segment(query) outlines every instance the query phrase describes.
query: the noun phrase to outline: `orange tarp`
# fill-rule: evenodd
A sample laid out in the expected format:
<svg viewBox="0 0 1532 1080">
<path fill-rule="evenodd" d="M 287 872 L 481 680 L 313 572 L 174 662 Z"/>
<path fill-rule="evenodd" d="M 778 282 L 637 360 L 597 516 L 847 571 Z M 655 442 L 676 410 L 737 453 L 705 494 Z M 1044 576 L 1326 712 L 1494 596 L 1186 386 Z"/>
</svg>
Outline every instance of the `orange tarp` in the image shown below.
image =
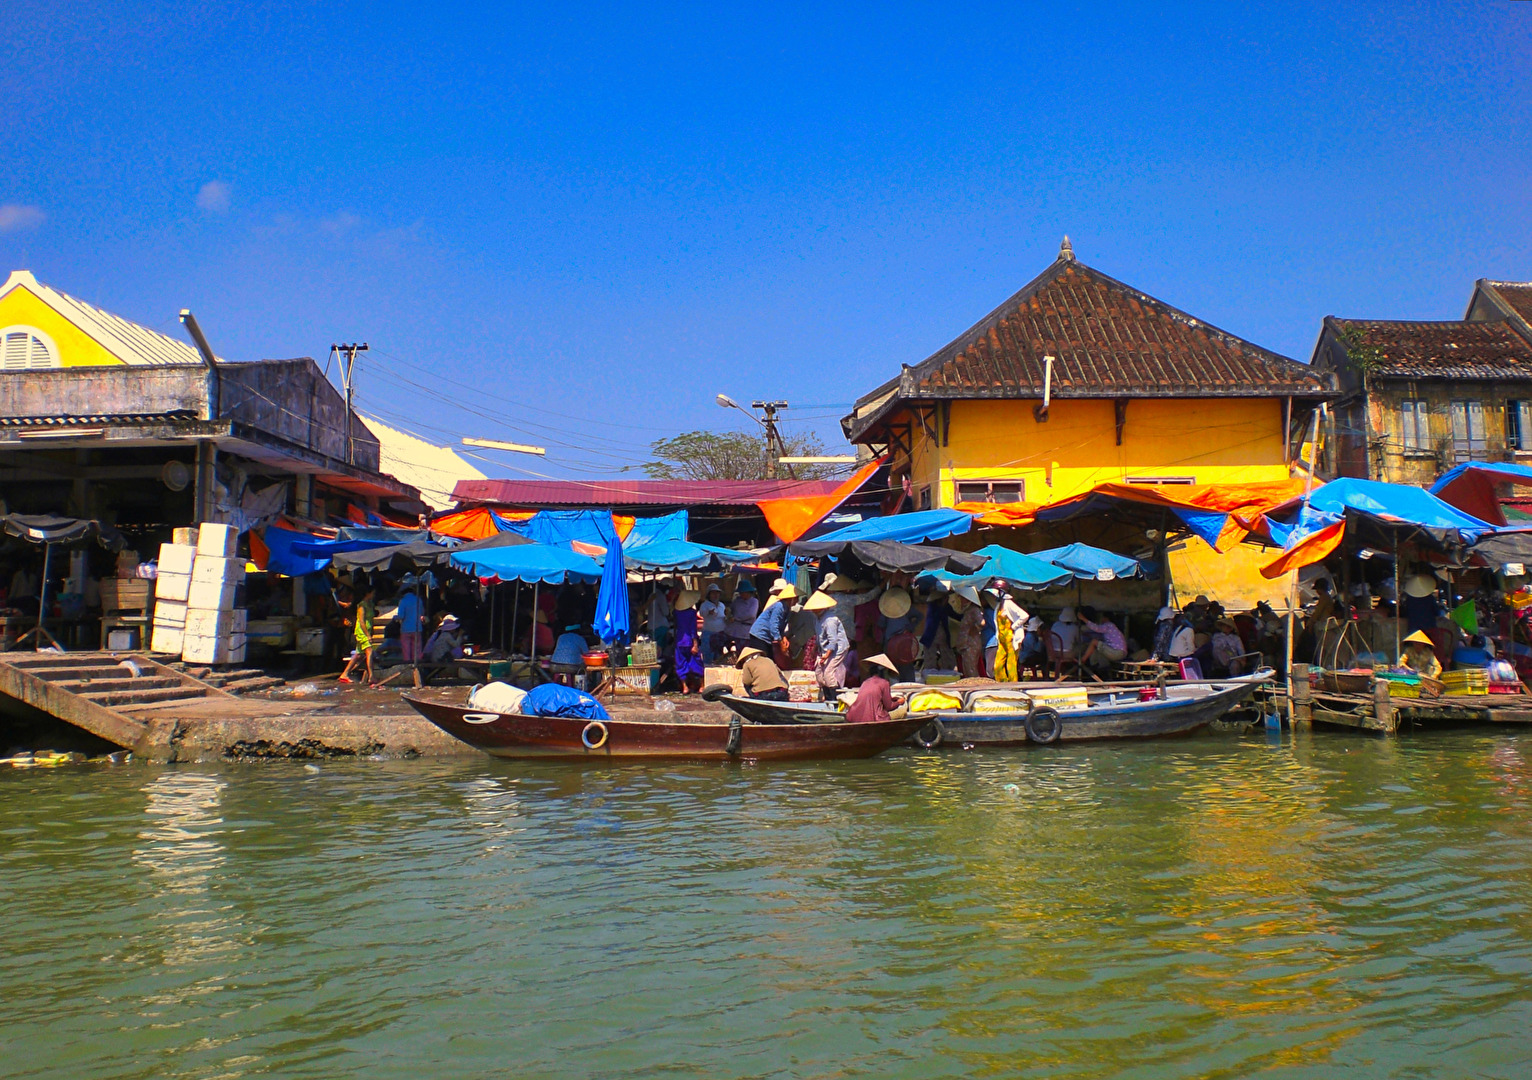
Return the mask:
<svg viewBox="0 0 1532 1080">
<path fill-rule="evenodd" d="M 477 507 L 440 516 L 430 522 L 430 529 L 438 534 L 466 541 L 482 540 L 497 535 L 500 530 L 494 520 L 494 513 L 486 507 Z M 500 515 L 505 518 L 512 515 Z"/>
<path fill-rule="evenodd" d="M 1234 484 L 1180 485 L 1142 485 L 1119 483 L 1104 483 L 1095 488 L 1092 494 L 1104 494 L 1145 503 L 1226 513 L 1230 516 L 1213 548 L 1219 552 L 1225 552 L 1242 541 L 1265 513 L 1303 494 L 1305 485 L 1303 479 L 1291 479 Z"/>
<path fill-rule="evenodd" d="M 1036 513 L 1044 504 L 1022 503 L 1002 503 L 958 502 L 954 508 L 958 511 L 975 515 L 975 524 L 989 526 L 1014 527 L 1023 527 L 1034 523 Z"/>
<path fill-rule="evenodd" d="M 786 498 L 763 500 L 757 502 L 774 534 L 784 543 L 792 543 L 825 517 L 839 507 L 845 500 L 862 487 L 883 463 L 884 458 L 878 458 L 868 463 L 827 495 L 802 498 Z"/>
<path fill-rule="evenodd" d="M 1342 520 L 1314 533 L 1292 548 L 1282 553 L 1270 563 L 1260 569 L 1262 576 L 1268 579 L 1274 579 L 1299 568 L 1322 561 L 1341 545 L 1346 523 Z"/>
</svg>

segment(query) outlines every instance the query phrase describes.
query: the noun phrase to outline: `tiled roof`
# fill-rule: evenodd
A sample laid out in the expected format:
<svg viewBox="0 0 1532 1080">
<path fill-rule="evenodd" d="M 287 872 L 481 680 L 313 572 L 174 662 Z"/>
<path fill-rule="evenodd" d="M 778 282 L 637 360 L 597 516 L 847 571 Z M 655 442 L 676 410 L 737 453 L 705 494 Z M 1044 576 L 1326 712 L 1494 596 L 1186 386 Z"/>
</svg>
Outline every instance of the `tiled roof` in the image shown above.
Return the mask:
<svg viewBox="0 0 1532 1080">
<path fill-rule="evenodd" d="M 982 398 L 1042 398 L 1046 356 L 1054 356 L 1051 394 L 1055 398 L 1329 396 L 1328 381 L 1308 366 L 1245 341 L 1076 261 L 1066 243 L 1058 259 L 1043 273 L 943 349 L 862 399 L 857 414 L 843 422 L 854 438 L 902 400 Z M 879 395 L 890 395 L 885 405 L 870 405 Z"/>
<path fill-rule="evenodd" d="M 24 288 L 77 326 L 124 363 L 131 365 L 202 365 L 202 357 L 193 345 L 128 320 L 71 296 L 40 282 L 28 271 L 14 270 L 0 288 L 0 297 L 16 288 Z"/>
<path fill-rule="evenodd" d="M 1532 341 L 1532 282 L 1517 282 L 1482 280 L 1476 285 L 1491 294 L 1508 316 L 1519 321 L 1518 330 Z"/>
<path fill-rule="evenodd" d="M 486 479 L 458 481 L 452 493 L 458 503 L 483 503 L 526 508 L 555 507 L 659 505 L 679 506 L 700 505 L 748 506 L 764 499 L 823 496 L 832 493 L 842 480 L 730 480 L 706 481 L 670 480 L 603 480 L 581 481 Z"/>
<path fill-rule="evenodd" d="M 1368 320 L 1341 319 L 1331 316 L 1324 323 L 1344 345 L 1348 335 L 1357 335 L 1356 346 L 1376 348 L 1379 356 L 1370 370 L 1370 376 L 1423 379 L 1532 379 L 1532 343 L 1518 334 L 1506 320 L 1484 322 Z"/>
</svg>

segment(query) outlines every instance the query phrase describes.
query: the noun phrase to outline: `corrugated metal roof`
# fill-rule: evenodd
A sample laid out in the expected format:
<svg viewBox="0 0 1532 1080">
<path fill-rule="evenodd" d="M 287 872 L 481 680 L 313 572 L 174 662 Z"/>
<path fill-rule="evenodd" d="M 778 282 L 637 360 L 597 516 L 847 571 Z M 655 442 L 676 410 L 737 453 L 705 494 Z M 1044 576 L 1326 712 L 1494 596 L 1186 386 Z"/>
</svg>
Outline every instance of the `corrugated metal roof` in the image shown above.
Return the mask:
<svg viewBox="0 0 1532 1080">
<path fill-rule="evenodd" d="M 1505 320 L 1479 322 L 1451 321 L 1356 320 L 1330 316 L 1324 322 L 1344 345 L 1348 334 L 1355 337 L 1355 345 L 1376 350 L 1378 357 L 1368 375 L 1411 379 L 1519 380 L 1532 379 L 1532 345 Z"/>
<path fill-rule="evenodd" d="M 143 366 L 160 365 L 200 365 L 203 359 L 193 345 L 128 320 L 71 296 L 38 281 L 29 271 L 17 270 L 0 287 L 0 298 L 16 288 L 24 288 L 78 327 L 124 363 Z"/>
<path fill-rule="evenodd" d="M 483 503 L 526 508 L 552 507 L 655 505 L 683 506 L 710 505 L 746 506 L 765 499 L 824 496 L 833 492 L 841 480 L 731 480 L 703 481 L 675 480 L 603 480 L 579 481 L 487 479 L 461 481 L 454 487 L 453 496 L 459 503 Z"/>
</svg>

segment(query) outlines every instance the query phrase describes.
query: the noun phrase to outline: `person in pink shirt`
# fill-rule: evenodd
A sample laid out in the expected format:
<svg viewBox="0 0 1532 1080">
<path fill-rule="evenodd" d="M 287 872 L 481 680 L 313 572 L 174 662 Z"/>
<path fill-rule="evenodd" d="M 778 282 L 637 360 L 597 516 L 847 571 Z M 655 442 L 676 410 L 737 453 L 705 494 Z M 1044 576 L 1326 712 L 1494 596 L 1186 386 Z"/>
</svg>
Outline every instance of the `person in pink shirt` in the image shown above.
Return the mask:
<svg viewBox="0 0 1532 1080">
<path fill-rule="evenodd" d="M 855 700 L 847 709 L 845 722 L 852 723 L 879 722 L 903 716 L 906 712 L 904 701 L 893 696 L 889 676 L 897 677 L 898 669 L 891 659 L 883 654 L 877 654 L 861 662 L 863 669 L 863 678 Z"/>
</svg>

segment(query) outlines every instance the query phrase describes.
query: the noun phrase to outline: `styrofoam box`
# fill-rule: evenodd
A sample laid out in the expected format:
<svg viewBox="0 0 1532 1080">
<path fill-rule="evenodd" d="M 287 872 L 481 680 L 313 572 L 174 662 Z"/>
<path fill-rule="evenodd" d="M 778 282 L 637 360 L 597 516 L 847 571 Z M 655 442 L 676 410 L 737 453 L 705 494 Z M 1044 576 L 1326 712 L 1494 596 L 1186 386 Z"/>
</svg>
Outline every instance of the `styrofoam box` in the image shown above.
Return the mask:
<svg viewBox="0 0 1532 1080">
<path fill-rule="evenodd" d="M 233 612 L 228 610 L 189 608 L 186 613 L 184 626 L 188 637 L 217 637 L 226 638 L 233 630 Z"/>
<path fill-rule="evenodd" d="M 227 558 L 233 556 L 238 533 L 228 524 L 203 523 L 198 527 L 197 554 L 219 558 Z"/>
<path fill-rule="evenodd" d="M 185 626 L 188 608 L 184 602 L 157 599 L 154 610 L 153 623 L 156 628 L 163 626 L 182 630 Z"/>
<path fill-rule="evenodd" d="M 191 574 L 196 550 L 193 545 L 173 544 L 161 544 L 157 564 L 159 574 Z"/>
<path fill-rule="evenodd" d="M 228 638 L 193 637 L 188 635 L 183 638 L 183 660 L 195 663 L 243 663 L 246 655 L 245 638 L 241 634 Z"/>
<path fill-rule="evenodd" d="M 232 633 L 244 634 L 247 630 L 247 610 L 243 608 L 236 608 L 231 612 L 230 629 Z"/>
<path fill-rule="evenodd" d="M 188 607 L 193 609 L 230 612 L 234 607 L 236 585 L 232 583 L 204 582 L 191 582 L 188 595 Z"/>
<path fill-rule="evenodd" d="M 216 557 L 197 554 L 191 576 L 192 582 L 225 582 L 240 583 L 244 577 L 244 564 L 243 560 Z"/>
<path fill-rule="evenodd" d="M 180 655 L 183 651 L 184 637 L 183 631 L 179 628 L 158 625 L 154 627 L 151 639 L 151 652 Z"/>
<path fill-rule="evenodd" d="M 183 527 L 172 529 L 172 539 L 175 544 L 192 547 L 195 551 L 198 541 L 198 529 L 194 527 L 187 528 Z"/>
<path fill-rule="evenodd" d="M 191 577 L 189 573 L 173 573 L 169 574 L 161 573 L 155 580 L 155 595 L 157 600 L 167 600 L 176 601 L 184 604 L 187 600 L 191 584 Z"/>
</svg>

